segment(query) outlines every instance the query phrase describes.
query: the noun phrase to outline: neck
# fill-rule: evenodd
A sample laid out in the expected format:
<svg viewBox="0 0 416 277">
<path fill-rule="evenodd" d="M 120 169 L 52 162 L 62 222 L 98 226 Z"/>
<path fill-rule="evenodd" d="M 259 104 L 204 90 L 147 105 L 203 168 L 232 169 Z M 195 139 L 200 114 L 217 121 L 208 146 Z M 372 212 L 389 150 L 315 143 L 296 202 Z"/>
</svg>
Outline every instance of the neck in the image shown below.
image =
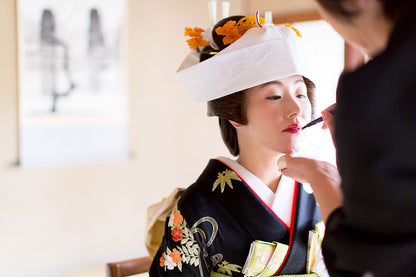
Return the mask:
<svg viewBox="0 0 416 277">
<path fill-rule="evenodd" d="M 239 163 L 255 175 L 261 180 L 274 192 L 276 192 L 279 182 L 281 178 L 281 172 L 277 168 L 277 162 L 280 156 L 274 153 L 265 153 L 264 151 L 257 149 L 254 151 L 243 151 L 242 152 L 240 148 L 240 154 L 237 160 Z"/>
<path fill-rule="evenodd" d="M 371 57 L 374 57 L 382 52 L 386 49 L 393 27 L 393 23 L 386 19 L 379 21 L 379 24 L 373 24 L 376 25 L 369 28 L 362 27 L 366 29 L 364 33 L 366 43 L 367 47 L 363 50 Z"/>
<path fill-rule="evenodd" d="M 359 15 L 352 23 L 357 31 L 361 34 L 360 39 L 360 44 L 363 52 L 371 58 L 379 54 L 385 50 L 389 41 L 390 36 L 394 26 L 394 22 L 385 15 L 380 4 L 375 1 L 371 2 L 369 2 L 372 7 L 370 7 L 364 12 Z"/>
</svg>

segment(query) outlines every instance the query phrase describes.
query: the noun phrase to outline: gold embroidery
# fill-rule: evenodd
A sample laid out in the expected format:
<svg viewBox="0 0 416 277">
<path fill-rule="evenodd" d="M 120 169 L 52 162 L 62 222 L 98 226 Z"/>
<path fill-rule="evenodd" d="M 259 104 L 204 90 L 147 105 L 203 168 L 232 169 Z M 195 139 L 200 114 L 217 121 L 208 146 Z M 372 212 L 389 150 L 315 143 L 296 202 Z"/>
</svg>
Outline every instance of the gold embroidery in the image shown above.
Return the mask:
<svg viewBox="0 0 416 277">
<path fill-rule="evenodd" d="M 214 191 L 220 184 L 221 189 L 221 193 L 223 193 L 225 188 L 226 183 L 232 190 L 233 188 L 231 179 L 241 181 L 241 180 L 236 174 L 236 173 L 228 169 L 224 170 L 226 171 L 220 172 L 218 173 L 218 177 L 214 183 L 213 186 L 212 191 Z"/>
<path fill-rule="evenodd" d="M 218 271 L 220 273 L 226 274 L 232 276 L 232 272 L 237 272 L 237 273 L 241 272 L 240 270 L 242 267 L 238 265 L 234 264 L 231 264 L 226 261 L 223 261 L 222 263 L 217 266 L 219 266 Z"/>
<path fill-rule="evenodd" d="M 287 23 L 285 23 L 285 26 L 292 29 L 296 34 L 298 37 L 302 37 L 302 35 L 301 35 L 299 30 L 298 30 L 294 27 Z"/>
</svg>

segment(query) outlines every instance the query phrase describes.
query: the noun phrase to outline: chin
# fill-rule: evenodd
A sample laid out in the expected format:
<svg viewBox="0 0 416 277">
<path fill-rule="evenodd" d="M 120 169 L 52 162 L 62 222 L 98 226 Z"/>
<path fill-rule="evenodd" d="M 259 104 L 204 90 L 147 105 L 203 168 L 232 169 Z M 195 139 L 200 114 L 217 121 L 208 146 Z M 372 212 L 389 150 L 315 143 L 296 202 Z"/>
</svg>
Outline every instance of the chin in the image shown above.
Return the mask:
<svg viewBox="0 0 416 277">
<path fill-rule="evenodd" d="M 301 145 L 299 140 L 292 140 L 288 141 L 285 141 L 273 146 L 272 149 L 274 151 L 283 154 L 291 154 L 299 152 L 300 148 L 301 150 Z"/>
<path fill-rule="evenodd" d="M 293 150 L 289 150 L 282 153 L 285 154 L 292 154 L 292 155 L 298 152 L 298 151 Z"/>
<path fill-rule="evenodd" d="M 299 148 L 297 147 L 290 147 L 286 149 L 281 149 L 279 152 L 283 154 L 293 154 L 299 152 Z"/>
</svg>

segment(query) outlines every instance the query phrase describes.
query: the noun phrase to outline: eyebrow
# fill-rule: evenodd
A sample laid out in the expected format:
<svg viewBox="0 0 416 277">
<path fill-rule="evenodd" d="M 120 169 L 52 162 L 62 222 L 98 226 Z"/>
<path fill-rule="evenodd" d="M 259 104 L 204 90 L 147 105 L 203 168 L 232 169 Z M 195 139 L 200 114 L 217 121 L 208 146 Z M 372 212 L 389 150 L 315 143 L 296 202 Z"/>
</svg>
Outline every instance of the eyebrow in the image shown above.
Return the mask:
<svg viewBox="0 0 416 277">
<path fill-rule="evenodd" d="M 283 83 L 277 80 L 273 80 L 275 81 L 271 81 L 263 84 L 260 86 L 262 87 L 273 84 L 282 85 L 283 85 Z M 302 79 L 298 79 L 293 83 L 295 84 L 300 83 L 304 83 L 304 80 Z"/>
</svg>

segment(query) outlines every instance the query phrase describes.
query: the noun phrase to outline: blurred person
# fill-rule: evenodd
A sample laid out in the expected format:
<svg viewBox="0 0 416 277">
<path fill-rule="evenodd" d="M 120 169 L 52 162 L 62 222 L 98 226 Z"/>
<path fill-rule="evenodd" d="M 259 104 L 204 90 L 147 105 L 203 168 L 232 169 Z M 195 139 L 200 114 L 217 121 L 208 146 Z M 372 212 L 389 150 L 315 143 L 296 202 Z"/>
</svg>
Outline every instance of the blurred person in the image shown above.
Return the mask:
<svg viewBox="0 0 416 277">
<path fill-rule="evenodd" d="M 416 33 L 416 0 L 317 0 L 321 14 L 346 41 L 368 55 L 370 61 L 354 71 L 343 74 L 340 78 L 337 91 L 336 116 L 330 115 L 335 105 L 322 112 L 325 124 L 332 132 L 337 152 L 337 163 L 341 178 L 341 191 L 333 167 L 323 162 L 291 155 L 284 156 L 278 163 L 282 173 L 297 180 L 310 183 L 321 209 L 322 216 L 327 220 L 325 238 L 323 242 L 323 254 L 330 276 L 416 276 L 416 171 Z"/>
</svg>

